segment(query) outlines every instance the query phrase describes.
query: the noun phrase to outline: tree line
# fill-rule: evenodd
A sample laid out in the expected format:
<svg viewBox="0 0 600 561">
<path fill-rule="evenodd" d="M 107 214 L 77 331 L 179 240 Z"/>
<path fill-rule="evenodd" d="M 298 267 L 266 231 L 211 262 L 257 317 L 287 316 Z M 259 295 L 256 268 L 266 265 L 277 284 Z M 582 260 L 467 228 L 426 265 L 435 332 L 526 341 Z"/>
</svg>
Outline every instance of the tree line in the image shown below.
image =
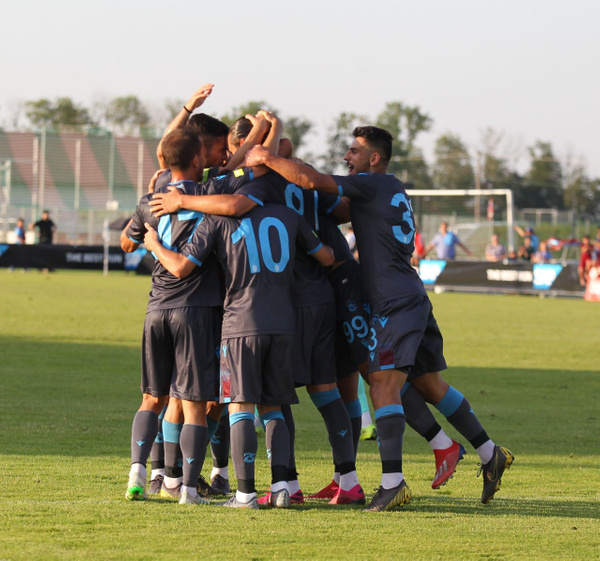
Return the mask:
<svg viewBox="0 0 600 561">
<path fill-rule="evenodd" d="M 427 162 L 417 142 L 422 134 L 431 130 L 433 118 L 419 107 L 397 101 L 387 103 L 375 117 L 348 112 L 343 112 L 333 118 L 328 128 L 325 154 L 317 156 L 306 152 L 308 137 L 315 129 L 314 123 L 302 116 L 282 115 L 285 125 L 285 134 L 293 142 L 297 154 L 319 166 L 324 171 L 332 173 L 338 171 L 354 127 L 360 124 L 371 123 L 390 131 L 394 138 L 394 151 L 389 171 L 420 189 L 470 189 L 475 187 L 512 189 L 517 208 L 542 208 L 573 209 L 579 213 L 594 216 L 600 216 L 600 178 L 590 178 L 584 166 L 570 158 L 560 163 L 550 143 L 539 140 L 527 148 L 529 167 L 525 173 L 516 170 L 516 156 L 524 152 L 522 147 L 510 146 L 510 140 L 504 134 L 489 128 L 484 131 L 475 156 L 458 135 L 448 132 L 436 138 L 433 163 Z M 7 127 L 12 130 L 40 130 L 44 128 L 68 129 L 79 132 L 97 129 L 108 129 L 116 135 L 154 137 L 159 135 L 185 102 L 172 99 L 159 108 L 146 106 L 137 96 L 130 95 L 94 103 L 91 107 L 81 106 L 68 97 L 25 101 L 13 108 L 12 122 Z M 255 100 L 233 108 L 225 115 L 215 115 L 230 125 L 240 116 L 263 108 L 280 113 L 265 100 Z"/>
</svg>

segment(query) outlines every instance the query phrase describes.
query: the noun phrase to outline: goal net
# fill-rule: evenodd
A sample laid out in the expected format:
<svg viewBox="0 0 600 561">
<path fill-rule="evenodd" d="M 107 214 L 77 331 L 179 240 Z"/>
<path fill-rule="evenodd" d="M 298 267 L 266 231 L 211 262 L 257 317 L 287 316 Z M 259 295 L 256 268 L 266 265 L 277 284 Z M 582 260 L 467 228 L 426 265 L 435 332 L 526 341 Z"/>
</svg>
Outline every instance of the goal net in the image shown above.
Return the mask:
<svg viewBox="0 0 600 561">
<path fill-rule="evenodd" d="M 509 189 L 427 190 L 409 190 L 408 193 L 411 199 L 417 228 L 421 233 L 425 245 L 429 244 L 439 229 L 441 222 L 446 222 L 450 231 L 454 232 L 477 259 L 485 259 L 485 248 L 490 242 L 491 235 L 495 233 L 499 235 L 499 241 L 510 251 L 514 250 L 514 214 L 512 193 Z M 459 247 L 456 256 L 460 259 L 466 256 Z"/>
</svg>

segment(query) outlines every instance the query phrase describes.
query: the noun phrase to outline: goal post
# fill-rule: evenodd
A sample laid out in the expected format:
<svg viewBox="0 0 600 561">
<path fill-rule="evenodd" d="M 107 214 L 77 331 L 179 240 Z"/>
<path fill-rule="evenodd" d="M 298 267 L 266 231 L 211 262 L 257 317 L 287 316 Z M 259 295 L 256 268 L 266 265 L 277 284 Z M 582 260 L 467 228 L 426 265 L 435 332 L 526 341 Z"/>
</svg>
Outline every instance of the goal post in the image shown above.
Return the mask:
<svg viewBox="0 0 600 561">
<path fill-rule="evenodd" d="M 426 246 L 438 231 L 441 222 L 447 222 L 449 227 L 461 240 L 477 258 L 485 259 L 485 247 L 489 244 L 492 233 L 498 234 L 501 242 L 509 252 L 515 250 L 514 226 L 514 209 L 513 194 L 510 189 L 434 189 L 428 190 L 408 189 L 407 192 L 411 199 L 417 229 L 421 232 Z"/>
</svg>

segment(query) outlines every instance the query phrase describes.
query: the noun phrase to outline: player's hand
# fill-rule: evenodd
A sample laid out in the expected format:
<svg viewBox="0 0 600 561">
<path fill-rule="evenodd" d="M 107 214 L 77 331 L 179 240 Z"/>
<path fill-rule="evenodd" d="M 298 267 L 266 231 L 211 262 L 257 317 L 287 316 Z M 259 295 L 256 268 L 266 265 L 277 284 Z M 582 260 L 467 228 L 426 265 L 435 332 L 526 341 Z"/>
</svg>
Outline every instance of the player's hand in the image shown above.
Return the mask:
<svg viewBox="0 0 600 561">
<path fill-rule="evenodd" d="M 253 124 L 253 129 L 258 130 L 262 134 L 266 134 L 270 127 L 269 123 L 259 112 L 256 116 L 251 114 L 246 114 L 245 117 Z"/>
<path fill-rule="evenodd" d="M 206 99 L 212 92 L 214 85 L 213 83 L 207 83 L 195 91 L 190 98 L 186 104 L 186 107 L 192 111 L 203 104 Z"/>
<path fill-rule="evenodd" d="M 155 229 L 149 224 L 145 222 L 145 226 L 147 231 L 144 237 L 144 243 L 149 251 L 154 251 L 154 249 L 159 242 L 157 233 Z"/>
<path fill-rule="evenodd" d="M 273 112 L 265 110 L 259 110 L 257 114 L 257 117 L 262 116 L 269 124 L 273 125 L 274 123 L 279 121 L 279 118 Z"/>
<path fill-rule="evenodd" d="M 160 169 L 155 172 L 152 177 L 148 185 L 148 188 L 147 192 L 150 193 L 154 193 L 156 181 L 164 171 L 167 171 L 164 169 Z"/>
<path fill-rule="evenodd" d="M 175 212 L 181 208 L 182 208 L 182 198 L 181 194 L 177 188 L 170 185 L 168 193 L 155 193 L 149 203 L 150 208 L 151 206 L 151 212 L 157 217 Z"/>
<path fill-rule="evenodd" d="M 248 167 L 254 167 L 260 165 L 264 163 L 266 157 L 270 152 L 261 145 L 257 145 L 252 148 L 246 155 L 244 165 Z"/>
</svg>

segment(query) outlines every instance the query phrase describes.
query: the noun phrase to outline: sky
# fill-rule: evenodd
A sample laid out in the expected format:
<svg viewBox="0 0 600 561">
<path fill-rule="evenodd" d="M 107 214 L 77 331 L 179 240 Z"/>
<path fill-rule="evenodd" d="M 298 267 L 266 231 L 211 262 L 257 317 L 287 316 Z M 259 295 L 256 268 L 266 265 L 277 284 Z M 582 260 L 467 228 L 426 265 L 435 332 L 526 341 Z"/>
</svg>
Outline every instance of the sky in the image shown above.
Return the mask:
<svg viewBox="0 0 600 561">
<path fill-rule="evenodd" d="M 19 101 L 66 96 L 87 107 L 95 100 L 134 94 L 148 104 L 160 105 L 167 99 L 187 99 L 202 83 L 213 82 L 216 88 L 202 110 L 219 116 L 250 100 L 265 100 L 283 116 L 301 115 L 314 122 L 316 130 L 309 138 L 309 150 L 317 152 L 324 150 L 326 129 L 342 110 L 374 118 L 391 100 L 418 106 L 434 120 L 432 129 L 416 141 L 430 159 L 436 137 L 448 132 L 459 136 L 473 153 L 481 147 L 482 132 L 489 127 L 504 134 L 499 155 L 510 156 L 517 166 L 524 166 L 528 147 L 538 140 L 552 143 L 556 156 L 585 165 L 590 176 L 600 178 L 600 71 L 600 3 L 595 0 L 494 0 L 305 0 L 291 3 L 267 0 L 215 2 L 183 0 L 105 0 L 91 3 L 71 0 L 35 1 L 21 0 L 2 7 L 0 121 L 6 123 L 11 111 Z"/>
</svg>

